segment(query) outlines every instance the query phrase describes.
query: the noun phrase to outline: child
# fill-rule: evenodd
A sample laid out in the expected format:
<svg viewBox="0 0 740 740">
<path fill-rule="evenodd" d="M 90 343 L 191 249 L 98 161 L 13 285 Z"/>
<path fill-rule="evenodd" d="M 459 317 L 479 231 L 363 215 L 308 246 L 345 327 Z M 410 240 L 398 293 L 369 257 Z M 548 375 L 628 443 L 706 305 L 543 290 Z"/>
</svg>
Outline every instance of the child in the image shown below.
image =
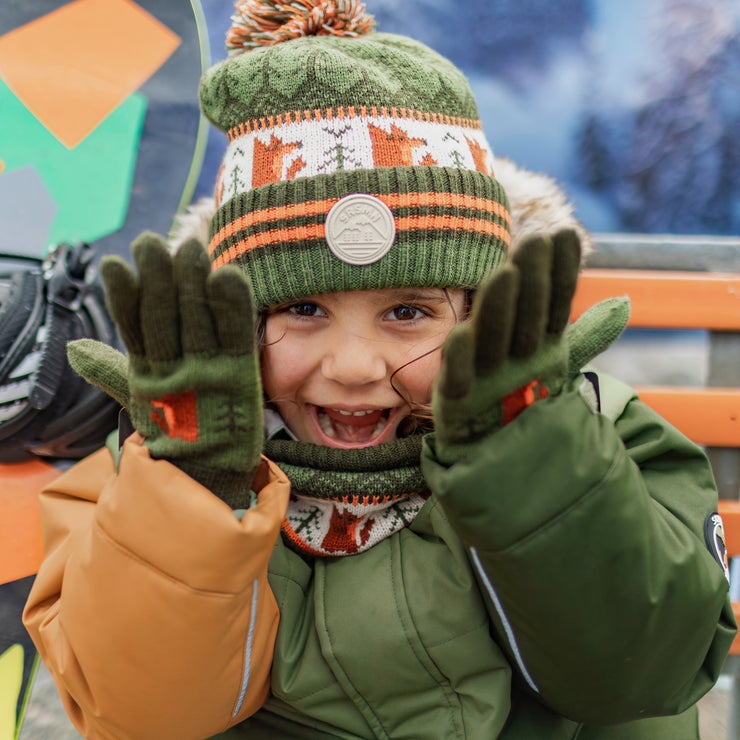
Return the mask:
<svg viewBox="0 0 740 740">
<path fill-rule="evenodd" d="M 627 321 L 625 300 L 606 301 L 566 329 L 580 258 L 579 238 L 572 230 L 527 238 L 507 260 L 510 215 L 467 83 L 451 63 L 409 38 L 376 33 L 358 2 L 258 3 L 240 3 L 229 39 L 234 55 L 204 75 L 200 97 L 207 117 L 229 135 L 208 252 L 191 240 L 172 257 L 162 239 L 147 233 L 133 247 L 137 273 L 113 257 L 101 265 L 109 302 L 129 358 L 85 340 L 69 348 L 73 366 L 127 407 L 136 433 L 76 465 L 42 494 L 47 555 L 26 606 L 25 621 L 77 727 L 88 738 L 327 738 L 682 739 L 698 737 L 695 701 L 715 683 L 735 630 L 724 573 L 704 539 L 717 505 L 711 471 L 702 452 L 638 401 L 625 385 L 580 369 L 615 339 Z"/>
</svg>

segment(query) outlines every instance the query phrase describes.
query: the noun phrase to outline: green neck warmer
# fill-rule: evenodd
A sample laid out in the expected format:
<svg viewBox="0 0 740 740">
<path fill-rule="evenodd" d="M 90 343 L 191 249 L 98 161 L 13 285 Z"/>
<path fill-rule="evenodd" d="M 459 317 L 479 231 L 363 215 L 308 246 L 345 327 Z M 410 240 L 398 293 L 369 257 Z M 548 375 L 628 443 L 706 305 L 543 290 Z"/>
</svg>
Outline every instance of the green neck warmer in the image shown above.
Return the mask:
<svg viewBox="0 0 740 740">
<path fill-rule="evenodd" d="M 291 480 L 292 493 L 283 527 L 283 537 L 290 547 L 314 556 L 334 557 L 352 554 L 365 550 L 411 523 L 428 497 L 428 487 L 420 470 L 421 434 L 382 445 L 354 450 L 340 450 L 323 446 L 289 440 L 271 440 L 265 443 L 264 453 L 279 465 Z"/>
</svg>

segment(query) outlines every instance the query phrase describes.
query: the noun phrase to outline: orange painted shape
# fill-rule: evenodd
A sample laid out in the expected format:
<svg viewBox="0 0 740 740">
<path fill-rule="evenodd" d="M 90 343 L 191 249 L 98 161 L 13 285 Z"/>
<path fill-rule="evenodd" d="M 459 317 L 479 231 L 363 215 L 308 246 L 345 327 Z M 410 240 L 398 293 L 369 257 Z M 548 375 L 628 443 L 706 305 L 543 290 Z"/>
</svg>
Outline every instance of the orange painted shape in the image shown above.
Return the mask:
<svg viewBox="0 0 740 740">
<path fill-rule="evenodd" d="M 167 59 L 181 42 L 180 38 L 132 0 L 76 0 L 32 22 L 10 32 L 0 38 L 0 76 L 24 104 L 55 137 L 68 148 L 73 148 L 95 129 L 118 105 L 141 86 Z"/>
<path fill-rule="evenodd" d="M 36 573 L 43 558 L 43 544 L 38 496 L 43 486 L 59 476 L 59 471 L 49 464 L 39 460 L 13 464 L 0 464 L 0 584 L 16 580 Z"/>
<path fill-rule="evenodd" d="M 572 317 L 576 318 L 588 308 L 603 299 L 616 296 L 629 295 L 632 303 L 630 326 L 665 328 L 740 330 L 740 274 L 630 270 L 586 269 L 582 273 L 574 299 Z"/>
<path fill-rule="evenodd" d="M 740 388 L 693 388 L 671 387 L 642 387 L 637 389 L 641 400 L 656 411 L 697 444 L 724 447 L 740 447 Z"/>
</svg>

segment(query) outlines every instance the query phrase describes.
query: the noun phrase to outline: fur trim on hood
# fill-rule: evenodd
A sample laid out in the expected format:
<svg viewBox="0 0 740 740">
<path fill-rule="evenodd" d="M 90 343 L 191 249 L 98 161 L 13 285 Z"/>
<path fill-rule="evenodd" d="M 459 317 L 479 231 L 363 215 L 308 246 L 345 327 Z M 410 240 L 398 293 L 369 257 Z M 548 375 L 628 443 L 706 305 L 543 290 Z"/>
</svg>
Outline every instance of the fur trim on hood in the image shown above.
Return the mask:
<svg viewBox="0 0 740 740">
<path fill-rule="evenodd" d="M 515 250 L 525 237 L 538 233 L 553 234 L 564 228 L 575 228 L 581 239 L 583 256 L 593 251 L 590 236 L 573 214 L 574 207 L 563 190 L 555 180 L 546 175 L 529 171 L 519 167 L 509 159 L 495 157 L 495 175 L 504 188 L 509 199 L 512 222 L 512 240 L 511 249 Z M 213 198 L 201 198 L 175 217 L 173 227 L 170 233 L 170 242 L 176 250 L 188 238 L 195 237 L 204 244 L 209 243 L 208 230 L 210 221 L 215 212 L 215 202 Z"/>
</svg>

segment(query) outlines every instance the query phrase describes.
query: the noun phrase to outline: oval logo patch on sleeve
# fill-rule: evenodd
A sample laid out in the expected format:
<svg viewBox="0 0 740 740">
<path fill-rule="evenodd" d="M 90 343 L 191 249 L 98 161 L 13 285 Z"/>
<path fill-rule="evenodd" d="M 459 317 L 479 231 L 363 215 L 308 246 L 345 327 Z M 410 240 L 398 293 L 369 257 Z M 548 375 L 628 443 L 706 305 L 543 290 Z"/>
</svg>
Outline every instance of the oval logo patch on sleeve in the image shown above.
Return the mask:
<svg viewBox="0 0 740 740">
<path fill-rule="evenodd" d="M 707 516 L 704 526 L 704 531 L 706 543 L 710 552 L 723 569 L 726 578 L 729 584 L 730 577 L 728 557 L 725 537 L 722 519 L 720 515 L 716 512 Z"/>
</svg>

